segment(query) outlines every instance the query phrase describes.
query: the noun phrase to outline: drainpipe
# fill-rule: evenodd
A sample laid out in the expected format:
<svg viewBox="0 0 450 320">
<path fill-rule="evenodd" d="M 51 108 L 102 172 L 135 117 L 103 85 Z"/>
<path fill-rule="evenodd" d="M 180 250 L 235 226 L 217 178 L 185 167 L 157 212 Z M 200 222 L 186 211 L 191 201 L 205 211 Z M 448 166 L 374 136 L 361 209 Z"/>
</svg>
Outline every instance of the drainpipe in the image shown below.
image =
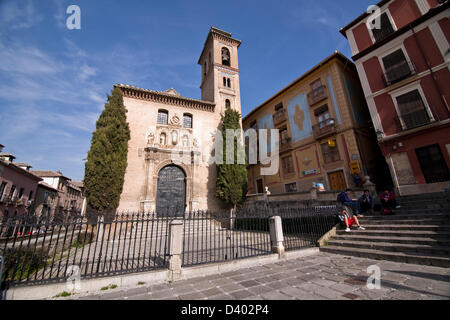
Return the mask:
<svg viewBox="0 0 450 320">
<path fill-rule="evenodd" d="M 435 78 L 431 65 L 427 59 L 426 58 L 422 47 L 419 41 L 416 33 L 411 24 L 410 26 L 416 43 L 423 58 L 426 63 L 429 70 L 435 86 L 445 107 L 446 107 L 448 113 L 450 114 L 450 109 L 449 105 L 446 100 L 442 90 Z M 438 113 L 434 110 L 436 114 L 437 120 L 440 121 Z"/>
<path fill-rule="evenodd" d="M 395 168 L 392 157 L 392 155 L 389 155 L 390 165 L 392 169 L 392 171 L 394 174 L 394 179 L 399 196 L 400 194 L 401 196 L 400 191 L 400 187 L 397 174 Z"/>
</svg>

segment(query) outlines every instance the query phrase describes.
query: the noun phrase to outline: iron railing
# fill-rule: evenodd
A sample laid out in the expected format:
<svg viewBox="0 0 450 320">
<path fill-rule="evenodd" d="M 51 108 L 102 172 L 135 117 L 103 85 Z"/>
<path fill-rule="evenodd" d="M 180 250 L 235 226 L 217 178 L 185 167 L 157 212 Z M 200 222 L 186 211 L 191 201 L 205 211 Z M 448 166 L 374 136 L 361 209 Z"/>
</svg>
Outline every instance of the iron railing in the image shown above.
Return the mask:
<svg viewBox="0 0 450 320">
<path fill-rule="evenodd" d="M 183 247 L 182 266 L 187 266 L 245 258 L 269 254 L 271 253 L 271 245 L 268 221 L 268 217 L 263 215 L 259 212 L 247 210 L 233 213 L 221 213 L 205 211 L 199 211 L 188 214 L 184 220 L 184 238 Z"/>
<path fill-rule="evenodd" d="M 286 112 L 284 108 L 276 111 L 273 115 L 273 121 L 275 126 L 287 120 L 286 113 Z"/>
<path fill-rule="evenodd" d="M 385 86 L 389 86 L 400 81 L 405 79 L 417 73 L 413 63 L 410 61 L 405 60 L 398 64 L 388 69 L 386 69 L 386 71 L 383 75 L 383 80 L 385 84 Z"/>
<path fill-rule="evenodd" d="M 423 126 L 431 123 L 431 120 L 426 110 L 422 108 L 422 110 L 417 111 L 399 116 L 394 116 L 394 120 L 398 128 L 398 132 L 409 130 Z"/>
<path fill-rule="evenodd" d="M 312 208 L 259 206 L 261 207 L 246 207 L 237 211 L 227 212 L 199 211 L 187 213 L 183 217 L 167 216 L 159 216 L 153 213 L 120 213 L 108 221 L 91 219 L 77 215 L 49 218 L 30 215 L 19 217 L 6 217 L 0 225 L 0 256 L 4 256 L 4 265 L 2 279 L 5 288 L 9 287 L 65 281 L 76 269 L 81 279 L 85 279 L 168 268 L 169 233 L 170 223 L 174 220 L 180 220 L 184 222 L 182 252 L 182 266 L 188 266 L 227 261 L 271 254 L 271 243 L 269 225 L 269 216 L 281 215 L 285 237 L 285 245 L 288 251 L 316 245 L 317 240 L 333 226 L 335 210 Z"/>
<path fill-rule="evenodd" d="M 167 267 L 167 260 L 166 254 L 167 250 L 168 228 L 171 218 L 167 217 L 156 218 L 153 214 L 145 213 L 123 213 L 118 215 L 110 222 L 99 221 L 95 223 L 89 221 L 83 217 L 79 217 L 71 221 L 60 223 L 56 221 L 49 222 L 41 219 L 37 222 L 10 219 L 7 223 L 0 225 L 3 236 L 0 240 L 0 255 L 4 255 L 5 263 L 3 274 L 3 280 L 10 286 L 64 281 L 68 277 L 67 270 L 73 270 L 73 265 L 77 268 L 82 279 L 119 274 L 152 270 Z"/>
<path fill-rule="evenodd" d="M 313 132 L 315 139 L 317 139 L 325 137 L 329 135 L 332 135 L 336 133 L 336 123 L 334 118 L 329 118 L 324 121 L 320 122 L 317 124 L 313 126 Z"/>
<path fill-rule="evenodd" d="M 308 102 L 310 106 L 315 104 L 327 98 L 328 98 L 327 90 L 325 85 L 323 85 L 319 87 L 314 89 L 310 92 L 307 94 Z"/>
</svg>

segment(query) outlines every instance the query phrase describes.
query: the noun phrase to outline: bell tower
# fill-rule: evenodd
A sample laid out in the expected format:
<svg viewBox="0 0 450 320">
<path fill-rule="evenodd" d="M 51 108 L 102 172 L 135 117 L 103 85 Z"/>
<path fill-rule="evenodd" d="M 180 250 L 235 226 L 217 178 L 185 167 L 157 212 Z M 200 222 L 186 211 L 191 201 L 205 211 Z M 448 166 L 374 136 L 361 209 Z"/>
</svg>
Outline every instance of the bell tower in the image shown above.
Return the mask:
<svg viewBox="0 0 450 320">
<path fill-rule="evenodd" d="M 238 57 L 238 49 L 242 41 L 232 38 L 232 34 L 213 27 L 211 27 L 198 63 L 202 68 L 202 80 L 201 84 L 202 100 L 214 102 L 216 105 L 216 113 L 223 114 L 227 108 L 231 108 L 241 113 L 240 87 Z"/>
</svg>

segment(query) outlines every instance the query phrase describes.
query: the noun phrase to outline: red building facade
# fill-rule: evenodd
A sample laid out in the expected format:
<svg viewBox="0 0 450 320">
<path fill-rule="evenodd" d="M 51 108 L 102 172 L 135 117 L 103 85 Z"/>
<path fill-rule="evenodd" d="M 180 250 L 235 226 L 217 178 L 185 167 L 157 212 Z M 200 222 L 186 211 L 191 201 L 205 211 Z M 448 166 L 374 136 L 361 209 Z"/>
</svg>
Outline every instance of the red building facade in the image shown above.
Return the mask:
<svg viewBox="0 0 450 320">
<path fill-rule="evenodd" d="M 448 0 L 385 0 L 378 3 L 376 9 L 363 14 L 345 27 L 340 32 L 348 39 L 381 148 L 389 166 L 396 189 L 401 195 L 432 192 L 438 192 L 450 187 L 450 52 L 450 12 Z"/>
</svg>

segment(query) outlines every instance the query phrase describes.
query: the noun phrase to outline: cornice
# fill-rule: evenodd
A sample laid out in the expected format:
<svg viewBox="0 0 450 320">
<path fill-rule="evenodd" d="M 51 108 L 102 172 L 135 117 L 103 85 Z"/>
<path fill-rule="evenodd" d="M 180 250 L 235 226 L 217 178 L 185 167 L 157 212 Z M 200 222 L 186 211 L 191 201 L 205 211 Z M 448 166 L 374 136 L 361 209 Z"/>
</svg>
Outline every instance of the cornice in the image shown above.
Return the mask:
<svg viewBox="0 0 450 320">
<path fill-rule="evenodd" d="M 182 97 L 172 95 L 167 93 L 145 89 L 135 87 L 128 85 L 118 84 L 114 86 L 120 88 L 122 92 L 124 97 L 147 101 L 151 101 L 163 104 L 166 104 L 194 109 L 210 112 L 215 112 L 215 104 L 210 102 Z"/>
</svg>

